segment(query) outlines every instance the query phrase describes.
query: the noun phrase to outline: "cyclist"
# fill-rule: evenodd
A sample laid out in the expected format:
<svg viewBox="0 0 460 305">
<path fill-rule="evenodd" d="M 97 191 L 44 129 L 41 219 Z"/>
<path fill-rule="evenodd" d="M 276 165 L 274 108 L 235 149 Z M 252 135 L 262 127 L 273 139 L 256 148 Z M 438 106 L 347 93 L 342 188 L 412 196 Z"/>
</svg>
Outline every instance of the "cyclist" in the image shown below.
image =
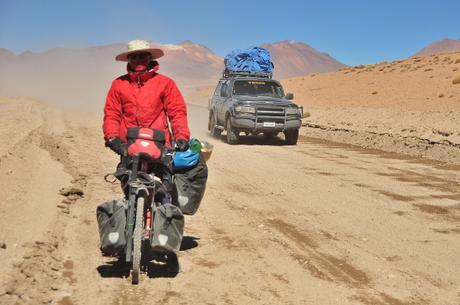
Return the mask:
<svg viewBox="0 0 460 305">
<path fill-rule="evenodd" d="M 181 93 L 173 80 L 157 72 L 160 66 L 156 60 L 164 55 L 163 50 L 152 47 L 146 40 L 133 40 L 128 43 L 128 50 L 116 56 L 115 60 L 127 62 L 127 74 L 119 77 L 113 81 L 107 96 L 104 110 L 103 129 L 106 146 L 118 154 L 122 155 L 122 143 L 126 142 L 127 127 L 146 127 L 166 131 L 166 145 L 171 147 L 171 137 L 168 126 L 168 118 L 173 134 L 177 149 L 181 151 L 187 150 L 189 145 L 190 132 L 188 127 L 186 106 Z"/>
</svg>

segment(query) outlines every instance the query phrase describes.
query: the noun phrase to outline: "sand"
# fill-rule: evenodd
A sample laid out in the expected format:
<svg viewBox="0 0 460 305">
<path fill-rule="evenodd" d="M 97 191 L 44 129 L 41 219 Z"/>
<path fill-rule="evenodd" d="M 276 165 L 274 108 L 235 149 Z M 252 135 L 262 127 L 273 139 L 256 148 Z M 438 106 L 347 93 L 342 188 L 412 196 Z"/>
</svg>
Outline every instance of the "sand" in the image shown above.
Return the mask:
<svg viewBox="0 0 460 305">
<path fill-rule="evenodd" d="M 214 143 L 214 152 L 208 164 L 209 176 L 205 197 L 197 214 L 186 218 L 185 236 L 179 255 L 181 273 L 173 274 L 147 264 L 139 285 L 131 285 L 128 267 L 100 254 L 95 212 L 98 204 L 121 196 L 120 185 L 105 183 L 103 176 L 113 171 L 118 161 L 116 156 L 102 145 L 101 115 L 64 110 L 35 103 L 7 101 L 11 122 L 20 121 L 24 106 L 37 114 L 28 118 L 35 123 L 30 132 L 18 135 L 16 143 L 2 142 L 3 154 L 0 158 L 0 222 L 2 226 L 0 237 L 6 248 L 0 248 L 0 304 L 7 304 L 259 304 L 457 304 L 460 300 L 458 293 L 460 266 L 458 262 L 460 171 L 442 163 L 431 162 L 302 137 L 297 146 L 286 146 L 281 138 L 266 142 L 260 137 L 242 139 L 241 145 L 230 146 L 221 139 L 210 138 L 206 130 L 207 109 L 203 107 L 188 106 L 192 135 Z M 71 200 L 59 193 L 64 186 L 81 189 L 84 196 Z M 18 126 L 13 123 L 3 126 L 5 134 L 14 134 Z"/>
</svg>

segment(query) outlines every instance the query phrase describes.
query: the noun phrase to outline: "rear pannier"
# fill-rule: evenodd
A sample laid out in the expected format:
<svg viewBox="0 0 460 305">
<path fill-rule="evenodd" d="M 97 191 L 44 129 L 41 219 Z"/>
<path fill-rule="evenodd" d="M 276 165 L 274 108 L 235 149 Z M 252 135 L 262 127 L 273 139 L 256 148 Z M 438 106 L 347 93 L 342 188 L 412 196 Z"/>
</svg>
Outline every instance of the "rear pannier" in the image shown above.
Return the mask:
<svg viewBox="0 0 460 305">
<path fill-rule="evenodd" d="M 173 203 L 180 208 L 184 215 L 194 215 L 198 209 L 205 192 L 208 173 L 207 165 L 201 157 L 199 161 L 194 167 L 174 171 L 174 177 L 175 175 L 173 191 Z"/>
<path fill-rule="evenodd" d="M 99 231 L 100 239 L 100 247 L 104 254 L 109 255 L 115 255 L 123 251 L 126 245 L 126 237 L 125 233 L 126 223 L 126 212 L 127 202 L 123 199 L 119 199 L 106 202 L 98 206 L 96 212 Z"/>
<path fill-rule="evenodd" d="M 153 251 L 166 253 L 169 252 L 179 251 L 182 240 L 184 228 L 184 217 L 181 211 L 178 207 L 171 204 L 159 205 L 156 210 L 153 225 L 153 233 L 151 237 L 151 247 Z"/>
</svg>

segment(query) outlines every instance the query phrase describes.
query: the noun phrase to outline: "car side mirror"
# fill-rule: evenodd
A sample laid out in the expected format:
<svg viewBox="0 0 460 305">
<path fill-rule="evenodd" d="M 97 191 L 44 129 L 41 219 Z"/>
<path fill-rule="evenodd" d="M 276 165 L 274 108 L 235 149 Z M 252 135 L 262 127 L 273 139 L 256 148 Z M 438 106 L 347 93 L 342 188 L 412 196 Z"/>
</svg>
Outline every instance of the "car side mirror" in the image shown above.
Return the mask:
<svg viewBox="0 0 460 305">
<path fill-rule="evenodd" d="M 285 99 L 289 100 L 293 100 L 294 98 L 294 97 L 293 93 L 286 93 L 285 98 Z"/>
</svg>

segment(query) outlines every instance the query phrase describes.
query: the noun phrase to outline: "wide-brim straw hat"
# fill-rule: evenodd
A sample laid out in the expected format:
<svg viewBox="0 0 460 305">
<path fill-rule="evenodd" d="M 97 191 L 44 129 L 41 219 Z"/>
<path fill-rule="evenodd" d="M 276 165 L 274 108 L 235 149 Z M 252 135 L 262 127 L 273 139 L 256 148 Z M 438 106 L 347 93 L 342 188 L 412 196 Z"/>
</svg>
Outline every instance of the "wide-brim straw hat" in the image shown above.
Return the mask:
<svg viewBox="0 0 460 305">
<path fill-rule="evenodd" d="M 133 53 L 142 52 L 147 52 L 151 54 L 152 55 L 152 59 L 157 59 L 163 56 L 164 52 L 160 49 L 156 48 L 152 48 L 152 47 L 148 41 L 144 40 L 134 40 L 129 42 L 128 43 L 128 51 L 122 53 L 117 55 L 115 58 L 118 61 L 125 61 L 125 62 L 129 61 L 128 56 L 129 55 Z"/>
</svg>

